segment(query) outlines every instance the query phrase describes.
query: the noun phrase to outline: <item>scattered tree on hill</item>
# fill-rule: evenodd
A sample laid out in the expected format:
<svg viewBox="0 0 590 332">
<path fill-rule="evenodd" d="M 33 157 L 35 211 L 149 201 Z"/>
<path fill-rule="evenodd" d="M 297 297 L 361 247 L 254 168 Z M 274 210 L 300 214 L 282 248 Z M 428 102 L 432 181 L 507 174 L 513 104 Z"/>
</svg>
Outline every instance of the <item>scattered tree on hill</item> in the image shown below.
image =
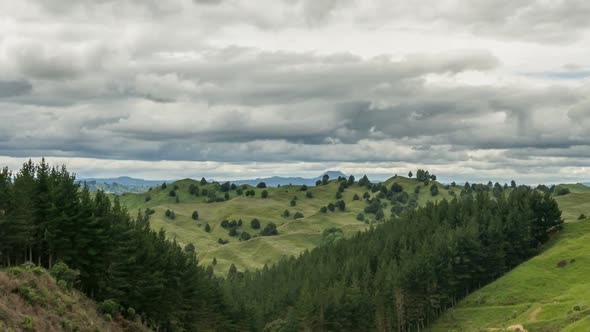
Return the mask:
<svg viewBox="0 0 590 332">
<path fill-rule="evenodd" d="M 347 181 L 347 185 L 350 186 L 352 186 L 354 184 L 355 178 L 353 175 L 350 175 Z"/>
<path fill-rule="evenodd" d="M 199 219 L 199 215 L 197 211 L 195 211 L 197 210 L 193 211 L 192 215 L 192 219 L 194 220 L 198 220 Z"/>
<path fill-rule="evenodd" d="M 385 216 L 383 211 L 381 208 L 380 211 L 379 209 L 375 215 L 375 219 L 379 221 L 384 219 Z"/>
<path fill-rule="evenodd" d="M 233 227 L 231 228 L 230 229 L 229 233 L 228 233 L 230 237 L 234 237 L 238 235 L 237 229 Z"/>
<path fill-rule="evenodd" d="M 297 201 L 294 199 L 293 198 L 290 202 L 290 206 L 296 206 L 297 205 Z"/>
<path fill-rule="evenodd" d="M 215 256 L 212 261 L 212 265 L 214 266 L 217 265 L 217 260 Z"/>
<path fill-rule="evenodd" d="M 161 186 L 161 189 L 164 190 L 168 187 L 167 186 L 166 182 L 163 182 Z"/>
<path fill-rule="evenodd" d="M 265 228 L 261 231 L 260 235 L 263 236 L 271 236 L 278 235 L 278 232 L 275 224 L 273 223 L 269 223 L 269 224 L 265 226 Z"/>
<path fill-rule="evenodd" d="M 175 203 L 178 203 L 176 204 L 180 203 L 180 199 L 178 195 L 175 197 Z"/>
<path fill-rule="evenodd" d="M 261 193 L 261 198 L 265 199 L 268 198 L 268 192 L 267 190 L 263 190 Z"/>
<path fill-rule="evenodd" d="M 171 190 L 170 192 L 169 190 L 169 196 L 172 197 L 176 197 L 176 192 L 175 190 Z"/>
<path fill-rule="evenodd" d="M 228 192 L 227 191 L 224 195 L 224 198 L 226 201 L 230 199 L 230 196 Z"/>
<path fill-rule="evenodd" d="M 165 216 L 170 219 L 175 219 L 175 212 L 171 210 L 167 209 L 165 212 Z"/>
<path fill-rule="evenodd" d="M 587 217 L 586 215 L 582 213 L 582 214 L 579 215 L 578 220 L 583 220 L 587 218 Z"/>
<path fill-rule="evenodd" d="M 511 182 L 511 186 L 512 188 L 516 188 L 516 183 L 513 179 Z"/>
<path fill-rule="evenodd" d="M 356 192 L 353 197 L 353 201 L 357 201 L 361 199 L 360 198 Z"/>
<path fill-rule="evenodd" d="M 266 188 L 267 188 L 267 186 L 265 182 L 262 182 L 258 183 L 256 187 L 261 189 Z"/>
<path fill-rule="evenodd" d="M 294 215 L 294 219 L 297 219 L 304 218 L 304 215 L 300 212 L 296 212 Z"/>
<path fill-rule="evenodd" d="M 248 241 L 251 237 L 251 235 L 245 231 L 243 231 L 240 236 L 240 240 L 244 241 Z"/>
<path fill-rule="evenodd" d="M 317 180 L 315 184 L 317 186 L 318 186 L 322 185 L 322 181 L 321 180 Z"/>
<path fill-rule="evenodd" d="M 328 184 L 329 180 L 329 178 L 330 178 L 328 174 L 324 174 L 322 177 L 322 184 L 324 185 Z"/>
<path fill-rule="evenodd" d="M 336 202 L 336 208 L 337 206 L 340 211 L 345 211 L 346 205 L 344 201 L 345 200 L 341 200 Z"/>
<path fill-rule="evenodd" d="M 359 213 L 356 218 L 359 221 L 364 221 L 365 219 L 365 217 L 363 213 Z"/>
<path fill-rule="evenodd" d="M 185 249 L 184 247 L 185 252 L 189 253 L 194 254 L 196 249 L 194 245 L 195 244 L 189 243 L 185 246 Z"/>
<path fill-rule="evenodd" d="M 434 183 L 433 183 L 430 189 L 431 195 L 433 196 L 437 196 L 439 193 L 438 186 Z"/>
<path fill-rule="evenodd" d="M 237 185 L 233 183 L 232 183 L 230 187 L 231 190 L 236 190 L 237 189 Z"/>
<path fill-rule="evenodd" d="M 151 196 L 149 195 L 147 195 L 144 200 L 144 202 L 149 202 L 151 200 Z"/>
<path fill-rule="evenodd" d="M 207 233 L 211 232 L 211 228 L 209 224 L 207 222 L 204 228 L 204 229 Z"/>
<path fill-rule="evenodd" d="M 207 185 L 207 183 L 208 183 L 204 177 L 202 177 L 202 179 L 200 181 L 200 185 L 203 186 Z"/>
<path fill-rule="evenodd" d="M 311 191 L 307 191 L 306 193 L 306 197 L 310 199 L 313 198 L 313 193 Z"/>
<path fill-rule="evenodd" d="M 333 203 L 329 203 L 327 207 L 329 211 L 334 212 L 336 207 Z"/>
<path fill-rule="evenodd" d="M 359 180 L 359 184 L 362 188 L 362 186 L 367 186 L 371 184 L 371 183 L 367 176 L 365 175 Z"/>
<path fill-rule="evenodd" d="M 256 218 L 255 218 L 251 220 L 251 228 L 254 229 L 259 229 L 260 227 L 260 221 Z"/>
<path fill-rule="evenodd" d="M 222 192 L 227 192 L 231 189 L 231 185 L 230 182 L 223 182 L 225 183 L 221 184 L 219 190 Z"/>
<path fill-rule="evenodd" d="M 288 218 L 290 215 L 290 211 L 286 209 L 282 214 L 283 217 Z"/>
<path fill-rule="evenodd" d="M 408 177 L 411 178 L 413 177 L 413 174 L 411 170 L 408 174 Z"/>
<path fill-rule="evenodd" d="M 322 206 L 320 209 L 320 212 L 323 213 L 327 213 L 327 208 L 326 206 Z"/>
<path fill-rule="evenodd" d="M 402 190 L 404 190 L 402 186 L 396 182 L 395 184 L 394 182 L 391 188 L 391 191 L 394 193 L 399 193 L 404 191 Z"/>
</svg>

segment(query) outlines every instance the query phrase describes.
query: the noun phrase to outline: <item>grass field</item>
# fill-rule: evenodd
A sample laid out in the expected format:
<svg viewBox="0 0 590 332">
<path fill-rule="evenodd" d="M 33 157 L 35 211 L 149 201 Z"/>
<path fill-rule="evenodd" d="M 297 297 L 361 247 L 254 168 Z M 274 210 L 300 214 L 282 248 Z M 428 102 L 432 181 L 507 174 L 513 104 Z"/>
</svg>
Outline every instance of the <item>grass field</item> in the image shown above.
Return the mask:
<svg viewBox="0 0 590 332">
<path fill-rule="evenodd" d="M 120 196 L 121 202 L 133 213 L 139 210 L 143 211 L 148 207 L 155 210 L 155 214 L 150 217 L 151 228 L 158 229 L 163 228 L 169 237 L 184 245 L 191 243 L 195 245 L 199 259 L 203 265 L 210 265 L 215 257 L 217 264 L 215 268 L 216 273 L 225 274 L 233 262 L 239 270 L 261 268 L 266 264 L 270 265 L 285 257 L 297 255 L 308 249 L 312 249 L 320 243 L 323 230 L 332 227 L 338 227 L 348 236 L 356 232 L 365 230 L 369 225 L 356 219 L 357 215 L 363 211 L 367 204 L 364 200 L 353 201 L 354 194 L 361 196 L 368 190 L 356 184 L 346 189 L 342 196 L 347 206 L 344 211 L 321 213 L 319 208 L 338 201 L 335 197 L 339 185 L 337 181 L 332 181 L 328 184 L 309 188 L 314 198 L 307 198 L 300 186 L 284 186 L 277 188 L 266 188 L 269 194 L 268 198 L 261 199 L 262 189 L 247 187 L 256 192 L 255 197 L 238 196 L 235 190 L 229 192 L 230 199 L 223 202 L 205 203 L 206 197 L 189 195 L 189 185 L 195 184 L 202 188 L 212 189 L 212 184 L 201 186 L 196 180 L 185 179 L 167 185 L 167 189 L 155 188 L 148 192 L 140 194 L 125 194 Z M 219 226 L 222 220 L 243 220 L 243 225 L 238 228 L 238 232 L 245 231 L 253 235 L 261 231 L 250 228 L 250 221 L 255 218 L 260 220 L 262 228 L 269 223 L 276 223 L 279 236 L 256 237 L 246 241 L 241 241 L 237 238 L 228 236 L 228 230 Z M 399 183 L 408 194 L 413 194 L 416 186 L 422 187 L 417 199 L 418 204 L 451 197 L 443 185 L 439 184 L 439 195 L 432 197 L 429 188 L 415 180 L 402 177 L 394 177 L 384 183 L 389 189 L 394 182 Z M 164 216 L 167 209 L 173 210 L 177 217 L 173 220 Z M 178 185 L 177 194 L 179 201 L 169 195 L 169 190 Z M 199 220 L 195 221 L 190 217 L 195 209 L 199 214 Z M 281 215 L 286 208 L 290 211 L 292 217 L 286 218 Z M 304 218 L 294 220 L 293 215 L 297 212 L 302 212 Z M 297 195 L 297 205 L 293 207 L 289 202 Z M 218 243 L 219 238 L 230 241 L 225 246 Z M 369 222 L 374 221 L 375 215 L 365 214 Z M 387 219 L 391 215 L 387 206 L 383 209 Z M 207 223 L 212 227 L 209 233 L 204 230 Z M 461 189 L 457 187 L 453 189 L 458 195 Z M 148 195 L 150 200 L 146 201 Z"/>
<path fill-rule="evenodd" d="M 427 330 L 432 331 L 499 331 L 517 328 L 521 326 L 529 332 L 578 331 L 590 331 L 590 220 L 575 221 L 580 213 L 590 214 L 590 193 L 584 188 L 578 186 L 577 190 L 571 190 L 572 194 L 561 196 L 557 198 L 566 221 L 574 221 L 566 223 L 562 232 L 547 248 L 544 252 L 521 265 L 493 283 L 473 293 L 462 301 L 459 305 L 445 313 L 439 320 Z M 563 260 L 567 264 L 564 268 L 556 265 Z"/>
</svg>

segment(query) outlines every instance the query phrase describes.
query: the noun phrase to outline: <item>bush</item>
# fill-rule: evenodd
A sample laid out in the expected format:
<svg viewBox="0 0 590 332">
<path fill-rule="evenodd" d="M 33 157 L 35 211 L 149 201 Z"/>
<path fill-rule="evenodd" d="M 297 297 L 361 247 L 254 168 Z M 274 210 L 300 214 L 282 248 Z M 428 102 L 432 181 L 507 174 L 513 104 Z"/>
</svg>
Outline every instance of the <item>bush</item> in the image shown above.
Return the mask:
<svg viewBox="0 0 590 332">
<path fill-rule="evenodd" d="M 67 289 L 70 289 L 77 283 L 80 273 L 78 270 L 74 270 L 69 268 L 66 264 L 62 262 L 58 262 L 57 264 L 53 265 L 49 272 L 55 279 L 59 281 L 63 281 Z"/>
<path fill-rule="evenodd" d="M 356 218 L 359 221 L 364 221 L 365 219 L 365 217 L 363 213 L 359 213 Z"/>
<path fill-rule="evenodd" d="M 127 318 L 130 320 L 134 320 L 136 315 L 136 312 L 134 308 L 130 307 L 127 310 Z"/>
<path fill-rule="evenodd" d="M 296 206 L 297 204 L 296 199 L 295 201 L 294 199 L 290 201 L 290 206 Z"/>
<path fill-rule="evenodd" d="M 207 223 L 204 228 L 205 231 L 209 233 L 210 231 L 211 233 L 211 228 L 209 224 Z"/>
<path fill-rule="evenodd" d="M 578 220 L 582 220 L 587 219 L 587 216 L 586 215 L 582 213 L 578 218 Z"/>
<path fill-rule="evenodd" d="M 268 192 L 267 190 L 263 190 L 261 193 L 261 198 L 265 199 L 268 198 Z"/>
<path fill-rule="evenodd" d="M 306 193 L 306 197 L 311 199 L 312 197 L 313 199 L 313 193 L 311 191 L 307 191 Z"/>
<path fill-rule="evenodd" d="M 197 211 L 195 210 L 192 214 L 192 218 L 193 220 L 197 220 L 199 219 L 199 215 Z"/>
<path fill-rule="evenodd" d="M 104 301 L 100 303 L 99 302 L 98 308 L 100 312 L 104 314 L 108 314 L 112 316 L 116 315 L 119 311 L 120 307 L 118 303 L 110 299 L 108 299 Z"/>
<path fill-rule="evenodd" d="M 34 331 L 33 320 L 30 316 L 25 316 L 23 321 L 22 324 L 22 329 L 25 331 Z"/>
<path fill-rule="evenodd" d="M 294 215 L 294 219 L 297 219 L 304 218 L 304 215 L 300 212 L 296 212 Z"/>
<path fill-rule="evenodd" d="M 283 214 L 282 215 L 283 217 L 288 218 L 290 215 L 290 211 L 288 210 L 284 210 Z"/>
<path fill-rule="evenodd" d="M 357 201 L 361 199 L 360 198 L 359 195 L 355 193 L 353 197 L 353 201 Z"/>
<path fill-rule="evenodd" d="M 254 229 L 259 229 L 260 227 L 260 221 L 256 218 L 255 218 L 251 220 L 251 228 Z"/>
<path fill-rule="evenodd" d="M 169 190 L 169 196 L 172 197 L 176 197 L 176 192 L 175 190 L 171 190 L 170 192 Z"/>
</svg>

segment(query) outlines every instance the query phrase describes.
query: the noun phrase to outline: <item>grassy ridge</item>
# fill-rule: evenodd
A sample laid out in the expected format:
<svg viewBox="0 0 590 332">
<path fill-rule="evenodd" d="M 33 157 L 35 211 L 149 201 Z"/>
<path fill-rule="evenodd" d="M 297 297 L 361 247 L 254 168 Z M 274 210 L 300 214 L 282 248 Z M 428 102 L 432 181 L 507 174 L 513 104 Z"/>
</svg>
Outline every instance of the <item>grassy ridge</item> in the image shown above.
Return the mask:
<svg viewBox="0 0 590 332">
<path fill-rule="evenodd" d="M 489 329 L 499 329 L 516 328 L 521 326 L 530 332 L 539 331 L 547 332 L 558 331 L 590 331 L 590 246 L 590 219 L 565 224 L 562 232 L 557 239 L 552 242 L 544 252 L 518 267 L 493 283 L 473 293 L 462 301 L 459 305 L 445 313 L 429 330 L 434 331 L 483 331 Z M 575 220 L 579 214 L 590 212 L 590 194 L 572 190 L 572 194 L 558 197 L 557 200 L 567 221 Z M 559 267 L 560 262 L 566 266 Z"/>
<path fill-rule="evenodd" d="M 210 190 L 214 190 L 215 184 L 201 186 L 196 180 L 185 179 L 167 185 L 167 189 L 155 188 L 148 192 L 140 194 L 127 194 L 120 196 L 121 201 L 131 212 L 148 208 L 154 209 L 156 213 L 149 218 L 153 229 L 163 228 L 168 236 L 183 244 L 193 243 L 196 247 L 199 260 L 205 265 L 210 265 L 215 257 L 217 262 L 216 273 L 225 273 L 233 262 L 239 270 L 260 268 L 267 264 L 271 264 L 285 257 L 296 255 L 319 244 L 323 230 L 332 227 L 341 228 L 346 236 L 365 230 L 369 225 L 356 219 L 357 215 L 363 211 L 367 204 L 364 200 L 354 201 L 352 197 L 356 194 L 361 197 L 367 191 L 373 196 L 367 188 L 355 184 L 344 191 L 342 199 L 346 202 L 346 210 L 323 213 L 319 212 L 321 207 L 337 201 L 335 196 L 339 186 L 338 181 L 332 181 L 326 185 L 308 188 L 314 198 L 307 198 L 305 191 L 300 191 L 301 186 L 289 186 L 261 189 L 248 186 L 246 190 L 255 190 L 255 197 L 239 196 L 235 190 L 229 191 L 230 199 L 224 202 L 206 203 L 206 197 L 191 196 L 188 191 L 191 184 Z M 262 228 L 269 223 L 276 223 L 280 235 L 267 237 L 257 237 L 247 241 L 241 241 L 228 235 L 228 231 L 219 225 L 222 220 L 243 220 L 243 225 L 238 228 L 238 232 L 245 231 L 253 235 L 260 231 L 250 228 L 250 221 L 255 218 L 260 220 Z M 422 187 L 417 199 L 418 204 L 450 197 L 448 191 L 438 182 L 440 194 L 432 198 L 429 187 L 415 180 L 402 177 L 394 177 L 384 183 L 389 189 L 394 182 L 401 185 L 408 194 L 413 195 L 416 186 Z M 168 209 L 173 210 L 177 216 L 173 221 L 165 217 L 164 213 Z M 177 192 L 179 203 L 167 193 L 178 185 Z M 200 217 L 198 221 L 191 220 L 191 216 L 194 210 L 198 211 Z M 302 212 L 304 218 L 294 220 L 293 215 L 297 212 Z M 291 217 L 286 218 L 281 215 L 286 208 L 291 212 Z M 261 190 L 268 190 L 269 196 L 265 199 L 261 198 Z M 221 245 L 217 242 L 219 238 L 229 240 L 229 244 Z M 289 206 L 294 196 L 298 197 L 296 206 Z M 390 217 L 389 204 L 384 210 L 386 218 Z M 366 219 L 374 221 L 376 215 L 366 214 Z M 208 223 L 211 227 L 211 233 L 205 232 L 204 227 Z M 454 190 L 458 195 L 462 188 L 455 186 Z M 150 200 L 146 201 L 148 195 Z"/>
</svg>

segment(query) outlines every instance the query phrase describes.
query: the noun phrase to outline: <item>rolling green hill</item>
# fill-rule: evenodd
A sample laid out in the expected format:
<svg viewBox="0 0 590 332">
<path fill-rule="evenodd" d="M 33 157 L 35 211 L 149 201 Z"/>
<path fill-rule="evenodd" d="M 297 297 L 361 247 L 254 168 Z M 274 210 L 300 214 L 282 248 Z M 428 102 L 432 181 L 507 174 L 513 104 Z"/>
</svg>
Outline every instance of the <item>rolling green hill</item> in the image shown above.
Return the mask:
<svg viewBox="0 0 590 332">
<path fill-rule="evenodd" d="M 445 313 L 437 322 L 430 327 L 429 331 L 487 331 L 523 328 L 530 332 L 539 331 L 545 332 L 562 331 L 590 331 L 590 264 L 590 220 L 576 220 L 580 213 L 590 214 L 590 197 L 589 188 L 582 185 L 568 185 L 572 193 L 556 198 L 567 222 L 561 234 L 539 255 L 521 265 L 493 283 L 473 293 L 463 300 L 459 305 Z"/>
<path fill-rule="evenodd" d="M 325 213 L 320 212 L 321 207 L 337 201 L 336 196 L 340 183 L 334 179 L 325 185 L 309 187 L 312 198 L 307 197 L 301 186 L 286 186 L 262 189 L 243 185 L 243 191 L 254 190 L 254 197 L 239 196 L 236 190 L 227 191 L 230 199 L 222 202 L 206 203 L 207 197 L 190 195 L 189 190 L 191 185 L 198 186 L 200 190 L 217 191 L 217 197 L 223 197 L 224 193 L 219 192 L 219 184 L 210 184 L 202 185 L 197 181 L 185 179 L 167 185 L 166 189 L 157 187 L 148 192 L 140 194 L 125 194 L 120 196 L 121 202 L 132 212 L 149 208 L 156 212 L 149 218 L 153 229 L 163 228 L 169 237 L 184 245 L 191 243 L 195 245 L 199 260 L 205 265 L 211 265 L 215 257 L 217 263 L 215 273 L 226 273 L 233 262 L 239 270 L 261 268 L 266 264 L 271 264 L 285 257 L 296 255 L 320 244 L 322 231 L 333 226 L 342 229 L 346 236 L 366 229 L 375 219 L 375 214 L 365 214 L 366 221 L 357 221 L 357 216 L 368 204 L 362 197 L 366 191 L 373 197 L 377 194 L 356 183 L 345 190 L 342 198 L 346 204 L 345 210 Z M 414 195 L 415 187 L 421 187 L 420 192 L 415 197 L 417 204 L 421 205 L 428 201 L 451 197 L 444 185 L 438 183 L 439 195 L 432 197 L 430 190 L 431 183 L 427 186 L 416 180 L 397 176 L 382 183 L 388 190 L 394 183 L 398 183 L 410 197 Z M 260 219 L 261 229 L 271 222 L 277 225 L 279 235 L 254 237 L 247 241 L 241 241 L 236 237 L 230 237 L 227 230 L 220 226 L 222 220 L 243 220 L 243 225 L 237 228 L 238 233 L 245 231 L 253 236 L 260 231 L 251 228 L 250 221 L 255 218 Z M 391 202 L 383 208 L 386 220 L 390 215 Z M 165 216 L 166 210 L 173 210 L 176 216 L 174 220 Z M 191 218 L 193 211 L 198 211 L 199 217 L 198 222 Z M 268 190 L 268 199 L 260 198 L 263 190 Z M 296 212 L 302 213 L 304 217 L 300 219 L 292 218 Z M 282 217 L 284 210 L 290 210 L 290 217 Z M 218 239 L 229 240 L 227 244 L 223 245 L 218 243 Z M 176 187 L 176 197 L 170 196 L 169 192 Z M 458 195 L 462 187 L 450 188 Z M 297 196 L 296 206 L 291 206 L 290 201 Z M 205 232 L 205 224 L 210 224 L 211 232 Z M 352 200 L 355 195 L 361 196 L 360 200 Z"/>
</svg>

